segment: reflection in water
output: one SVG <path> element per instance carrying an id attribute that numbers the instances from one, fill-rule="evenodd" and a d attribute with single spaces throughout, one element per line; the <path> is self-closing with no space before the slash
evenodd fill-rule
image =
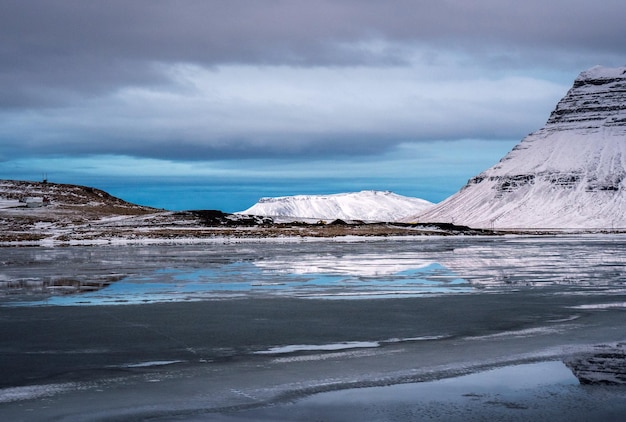
<path id="1" fill-rule="evenodd" d="M 374 387 L 357 388 L 318 393 L 286 403 L 264 408 L 230 413 L 234 420 L 313 420 L 337 421 L 350 420 L 420 421 L 513 420 L 623 420 L 621 397 L 601 400 L 602 405 L 598 408 L 596 398 L 578 389 L 578 381 L 562 362 L 555 361 L 527 364 L 513 365 L 457 377 L 432 381 Z M 616 405 L 618 410 L 609 408 Z"/>
<path id="2" fill-rule="evenodd" d="M 388 401 L 401 403 L 428 402 L 432 401 L 461 402 L 486 396 L 518 400 L 536 393 L 538 387 L 557 385 L 577 385 L 578 381 L 563 363 L 558 361 L 549 361 L 540 363 L 513 365 L 453 378 L 421 383 L 403 384 L 381 387 L 374 387 L 319 394 L 300 400 L 299 405 L 307 404 L 326 405 L 338 400 L 372 404 Z"/>
<path id="3" fill-rule="evenodd" d="M 467 283 L 439 264 L 433 264 L 396 273 L 386 270 L 374 275 L 361 275 L 358 270 L 353 273 L 344 269 L 338 272 L 329 267 L 323 272 L 311 267 L 311 271 L 288 272 L 281 269 L 259 266 L 249 262 L 237 262 L 213 268 L 163 268 L 138 276 L 127 277 L 100 290 L 50 297 L 38 303 L 33 301 L 19 302 L 21 306 L 38 304 L 59 305 L 136 304 L 157 302 L 190 301 L 234 298 L 252 295 L 261 296 L 283 296 L 309 298 L 336 298 L 403 297 L 430 294 L 463 293 L 473 290 Z M 385 264 L 394 261 L 384 257 L 384 263 L 376 263 L 377 267 L 383 269 Z M 376 262 L 375 257 L 369 262 Z"/>
<path id="4" fill-rule="evenodd" d="M 111 248 L 7 249 L 0 266 L 0 298 L 6 304 L 34 305 L 39 304 L 59 305 L 118 304 L 208 300 L 255 296 L 278 296 L 337 299 L 374 298 L 469 293 L 490 289 L 507 289 L 511 287 L 560 285 L 589 286 L 622 290 L 626 279 L 624 274 L 626 237 L 600 236 L 521 237 L 387 239 L 364 242 L 323 241 L 319 242 L 212 245 L 115 247 Z M 64 284 L 63 295 L 50 288 Z M 43 294 L 41 298 L 32 297 L 33 292 Z"/>

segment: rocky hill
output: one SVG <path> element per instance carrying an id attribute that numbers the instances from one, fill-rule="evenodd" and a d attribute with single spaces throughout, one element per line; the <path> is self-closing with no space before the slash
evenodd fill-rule
<path id="1" fill-rule="evenodd" d="M 0 180 L 0 224 L 3 230 L 0 234 L 0 243 L 39 241 L 46 239 L 56 240 L 69 239 L 72 233 L 78 233 L 92 227 L 97 227 L 107 221 L 119 221 L 153 215 L 159 211 L 152 208 L 128 203 L 101 190 L 85 186 L 39 182 L 8 180 Z"/>
<path id="2" fill-rule="evenodd" d="M 497 164 L 471 179 L 459 192 L 424 213 L 418 213 L 405 221 L 435 221 L 487 228 L 626 229 L 626 67 L 618 68 L 595 67 L 580 74 L 567 94 L 557 105 L 543 128 L 525 138 Z"/>
<path id="3" fill-rule="evenodd" d="M 135 215 L 151 213 L 157 211 L 152 208 L 129 203 L 113 196 L 104 191 L 90 187 L 77 185 L 42 182 L 7 180 L 0 180 L 0 207 L 6 209 L 26 207 L 30 201 L 35 207 L 42 206 L 42 210 L 51 213 L 66 211 L 75 211 L 84 213 L 86 218 L 92 218 L 101 215 Z"/>

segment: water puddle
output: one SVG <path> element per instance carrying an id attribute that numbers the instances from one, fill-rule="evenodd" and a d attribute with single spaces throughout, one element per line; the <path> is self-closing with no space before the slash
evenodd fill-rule
<path id="1" fill-rule="evenodd" d="M 371 405 L 383 402 L 402 402 L 413 403 L 417 401 L 423 402 L 438 401 L 454 402 L 471 400 L 476 398 L 497 397 L 502 401 L 514 399 L 518 400 L 528 396 L 530 391 L 546 386 L 555 386 L 578 385 L 579 381 L 567 367 L 561 361 L 550 361 L 537 363 L 508 366 L 463 376 L 427 382 L 403 384 L 381 387 L 370 387 L 317 394 L 300 400 L 299 404 L 306 405 L 327 406 L 339 402 L 362 402 Z"/>

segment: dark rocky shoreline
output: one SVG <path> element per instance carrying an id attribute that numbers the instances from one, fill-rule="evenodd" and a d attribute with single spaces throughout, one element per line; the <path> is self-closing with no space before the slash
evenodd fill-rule
<path id="1" fill-rule="evenodd" d="M 600 345 L 596 346 L 594 351 L 570 357 L 565 360 L 566 364 L 572 371 L 582 384 L 626 385 L 626 343 L 619 343 L 615 345 Z"/>

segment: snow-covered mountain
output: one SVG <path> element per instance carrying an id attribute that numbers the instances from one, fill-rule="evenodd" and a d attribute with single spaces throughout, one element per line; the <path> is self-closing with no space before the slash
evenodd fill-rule
<path id="1" fill-rule="evenodd" d="M 249 209 L 239 212 L 239 214 L 258 215 L 262 216 L 333 220 L 335 219 L 373 221 L 382 221 L 386 222 L 399 220 L 423 211 L 434 204 L 422 199 L 402 196 L 388 191 L 371 191 L 323 195 L 302 195 L 268 198 L 263 198 Z"/>
<path id="2" fill-rule="evenodd" d="M 581 73 L 565 96 L 557 105 L 543 128 L 525 138 L 497 164 L 471 179 L 459 192 L 423 213 L 419 213 L 404 221 L 435 222 L 448 222 L 479 228 L 569 228 L 577 229 L 596 228 L 626 228 L 626 67 L 608 68 L 597 66 Z"/>

